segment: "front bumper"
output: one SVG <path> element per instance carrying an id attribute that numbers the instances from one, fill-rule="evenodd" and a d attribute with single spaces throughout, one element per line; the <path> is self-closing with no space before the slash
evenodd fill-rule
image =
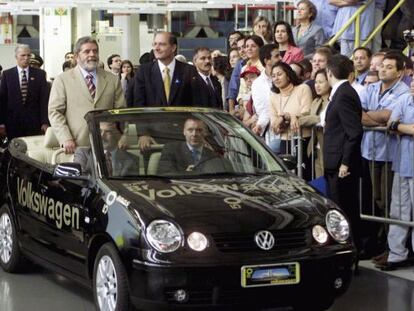
<path id="1" fill-rule="evenodd" d="M 293 285 L 281 285 L 251 288 L 242 288 L 241 283 L 241 264 L 200 267 L 161 267 L 149 266 L 135 261 L 130 276 L 130 286 L 131 300 L 136 307 L 143 310 L 192 310 L 196 309 L 215 310 L 234 308 L 253 310 L 257 308 L 291 306 L 309 301 L 316 301 L 329 306 L 337 294 L 345 291 L 349 285 L 352 273 L 351 268 L 354 261 L 355 253 L 351 250 L 323 257 L 292 258 L 282 261 L 255 262 L 253 258 L 249 264 L 273 264 L 285 262 L 300 262 L 300 283 Z M 180 289 L 185 290 L 189 298 L 182 302 L 177 302 L 174 297 L 174 293 Z M 335 288 L 335 284 L 338 285 L 338 278 L 342 283 L 341 288 Z"/>

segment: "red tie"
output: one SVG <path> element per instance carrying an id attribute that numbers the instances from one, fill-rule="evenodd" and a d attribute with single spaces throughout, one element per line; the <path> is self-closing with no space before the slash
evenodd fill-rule
<path id="1" fill-rule="evenodd" d="M 94 99 L 96 91 L 96 88 L 93 82 L 93 76 L 92 74 L 88 74 L 86 77 L 86 81 L 88 89 L 92 98 Z"/>

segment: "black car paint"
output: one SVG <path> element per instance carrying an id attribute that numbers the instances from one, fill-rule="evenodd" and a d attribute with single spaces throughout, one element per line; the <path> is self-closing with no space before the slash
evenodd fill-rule
<path id="1" fill-rule="evenodd" d="M 237 297 L 243 301 L 243 297 L 268 297 L 269 293 L 276 293 L 289 300 L 297 289 L 306 291 L 318 284 L 334 296 L 333 283 L 335 277 L 341 276 L 349 284 L 351 267 L 355 254 L 352 242 L 340 244 L 330 239 L 326 246 L 316 245 L 311 236 L 310 230 L 314 224 L 323 224 L 327 209 L 335 207 L 327 200 L 322 198 L 304 181 L 285 173 L 262 176 L 232 177 L 190 179 L 144 178 L 135 180 L 98 178 L 93 182 L 53 178 L 53 168 L 39 164 L 15 150 L 12 145 L 4 156 L 1 169 L 7 184 L 8 199 L 19 230 L 19 238 L 23 252 L 30 258 L 86 284 L 90 285 L 94 257 L 100 245 L 111 240 L 117 247 L 128 272 L 132 299 L 141 306 L 157 310 L 176 306 L 185 307 L 186 303 L 178 304 L 171 300 L 171 291 L 180 288 L 208 292 L 204 301 L 189 301 L 187 308 L 191 309 L 199 306 L 228 305 L 223 293 L 236 286 Z M 257 230 L 288 230 L 302 227 L 306 232 L 306 246 L 299 249 L 275 250 L 270 254 L 259 249 L 244 253 L 224 253 L 216 248 L 211 236 L 216 233 L 246 232 L 252 237 Z M 240 288 L 240 266 L 247 265 L 286 262 L 296 261 L 300 263 L 303 275 L 309 275 L 311 280 L 305 278 L 299 286 L 274 286 L 261 290 Z M 203 252 L 198 253 L 190 249 L 186 244 L 174 253 L 164 254 L 156 251 L 146 242 L 145 231 L 150 222 L 156 219 L 166 219 L 182 227 L 184 238 L 193 231 L 200 231 L 209 238 L 209 247 Z M 19 204 L 17 189 L 22 183 L 26 187 L 30 182 L 34 191 L 79 209 L 79 227 L 62 225 L 59 229 L 55 219 L 37 213 Z M 328 271 L 327 276 L 318 278 L 318 273 L 324 269 Z"/>

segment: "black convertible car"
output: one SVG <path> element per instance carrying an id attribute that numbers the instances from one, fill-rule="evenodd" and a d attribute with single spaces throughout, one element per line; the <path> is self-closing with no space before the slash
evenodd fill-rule
<path id="1" fill-rule="evenodd" d="M 23 137 L 12 140 L 7 148 L 1 149 L 0 186 L 0 264 L 4 271 L 17 272 L 26 258 L 93 288 L 97 310 L 128 310 L 134 307 L 140 310 L 193 310 L 197 309 L 254 310 L 262 308 L 287 306 L 297 310 L 325 310 L 331 306 L 336 296 L 348 289 L 355 253 L 348 221 L 341 210 L 302 180 L 289 173 L 283 161 L 273 155 L 267 147 L 238 121 L 227 113 L 210 109 L 169 107 L 165 108 L 94 111 L 85 115 L 89 128 L 91 146 L 77 149 L 75 155 L 67 155 L 60 148 L 50 128 L 44 136 Z"/>

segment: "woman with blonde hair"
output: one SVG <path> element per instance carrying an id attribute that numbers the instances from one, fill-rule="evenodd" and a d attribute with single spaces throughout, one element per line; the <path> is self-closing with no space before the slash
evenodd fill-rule
<path id="1" fill-rule="evenodd" d="M 271 43 L 273 40 L 272 35 L 272 31 L 270 21 L 264 16 L 260 15 L 255 18 L 255 19 L 253 23 L 253 34 L 261 37 L 265 44 Z"/>

